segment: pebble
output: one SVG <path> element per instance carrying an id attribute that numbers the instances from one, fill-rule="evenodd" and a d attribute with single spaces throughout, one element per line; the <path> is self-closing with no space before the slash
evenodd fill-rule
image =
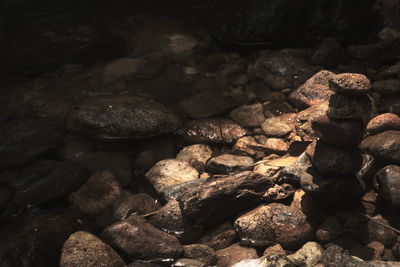
<path id="1" fill-rule="evenodd" d="M 264 256 L 268 257 L 278 255 L 286 256 L 287 254 L 285 250 L 284 250 L 280 244 L 276 244 L 269 247 L 264 250 L 263 255 Z"/>
<path id="2" fill-rule="evenodd" d="M 234 228 L 231 222 L 224 222 L 224 223 L 209 229 L 205 231 L 199 240 L 199 243 L 204 244 L 214 249 L 215 250 L 220 250 L 228 247 L 234 243 L 237 238 L 237 236 Z"/>
<path id="3" fill-rule="evenodd" d="M 371 83 L 367 77 L 363 74 L 351 73 L 342 73 L 332 77 L 329 81 L 330 88 L 334 91 L 339 93 L 357 96 L 367 94 L 371 89 Z"/>
<path id="4" fill-rule="evenodd" d="M 400 130 L 400 118 L 398 115 L 391 113 L 385 113 L 377 116 L 371 119 L 368 123 L 366 127 L 366 130 L 369 135 L 372 135 L 380 133 L 385 131 L 392 130 Z"/>
<path id="5" fill-rule="evenodd" d="M 316 232 L 316 239 L 319 243 L 324 244 L 326 244 L 331 242 L 340 237 L 343 233 L 343 226 L 339 220 L 335 217 L 332 216 L 325 219 Z"/>
<path id="6" fill-rule="evenodd" d="M 183 246 L 184 251 L 183 254 L 184 258 L 195 259 L 200 262 L 201 262 L 207 266 L 214 266 L 217 262 L 217 257 L 215 251 L 210 247 L 206 245 L 202 244 L 190 244 L 192 245 L 187 245 Z"/>
<path id="7" fill-rule="evenodd" d="M 218 258 L 218 261 L 216 265 L 218 267 L 226 267 L 233 266 L 234 264 L 246 259 L 254 259 L 258 258 L 258 256 L 257 252 L 254 248 L 250 248 L 242 246 L 239 244 L 235 244 L 220 250 L 215 251 Z"/>
<path id="8" fill-rule="evenodd" d="M 265 121 L 264 110 L 263 106 L 260 102 L 256 104 L 242 106 L 231 111 L 230 116 L 236 122 L 243 127 L 255 127 L 259 126 Z"/>
<path id="9" fill-rule="evenodd" d="M 378 160 L 390 163 L 400 164 L 400 131 L 389 130 L 366 138 L 361 142 L 360 148 L 368 154 L 372 155 L 374 157 Z"/>
<path id="10" fill-rule="evenodd" d="M 197 144 L 185 147 L 178 153 L 176 157 L 178 160 L 182 160 L 186 161 L 193 167 L 197 170 L 200 171 L 204 170 L 204 167 L 208 159 L 212 158 L 213 151 L 211 147 L 207 145 L 201 144 Z"/>
<path id="11" fill-rule="evenodd" d="M 295 124 L 296 133 L 305 141 L 312 141 L 317 139 L 317 135 L 312 127 L 312 121 L 316 118 L 323 116 L 326 116 L 326 113 L 328 109 L 328 102 L 326 101 L 318 104 L 316 104 L 298 113 L 297 117 L 296 126 Z"/>
<path id="12" fill-rule="evenodd" d="M 381 243 L 386 247 L 392 247 L 395 242 L 396 242 L 398 235 L 396 232 L 378 223 L 379 222 L 390 226 L 391 224 L 384 218 L 380 215 L 377 215 L 373 217 L 372 216 L 373 220 L 369 220 L 363 225 L 358 229 L 358 234 L 365 245 L 373 241 L 377 241 Z"/>
<path id="13" fill-rule="evenodd" d="M 288 256 L 287 255 L 288 260 L 297 266 L 316 266 L 317 263 L 322 259 L 324 252 L 324 250 L 318 243 L 314 242 L 307 242 L 296 252 L 295 253 Z"/>
<path id="14" fill-rule="evenodd" d="M 332 119 L 356 119 L 361 120 L 366 124 L 374 115 L 375 111 L 375 107 L 372 99 L 367 95 L 361 95 L 356 97 L 339 93 L 336 93 L 331 96 L 329 100 L 329 107 L 327 112 L 327 116 Z"/>
<path id="15" fill-rule="evenodd" d="M 207 163 L 206 168 L 207 172 L 222 174 L 230 174 L 252 169 L 254 164 L 254 160 L 250 157 L 244 156 L 239 156 L 228 154 L 224 154 L 219 156 L 211 158 Z"/>
<path id="16" fill-rule="evenodd" d="M 282 137 L 288 134 L 292 131 L 292 127 L 290 127 L 287 123 L 282 120 L 282 118 L 276 117 L 271 117 L 273 118 L 268 118 L 262 123 L 261 127 L 266 135 L 270 137 Z"/>
<path id="17" fill-rule="evenodd" d="M 380 196 L 382 196 L 391 206 L 396 208 L 400 207 L 400 166 L 394 165 L 389 165 L 379 170 L 375 175 L 374 180 L 374 185 Z"/>

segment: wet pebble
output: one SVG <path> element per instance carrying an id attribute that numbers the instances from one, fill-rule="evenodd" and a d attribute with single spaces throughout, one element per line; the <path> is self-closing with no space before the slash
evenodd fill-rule
<path id="1" fill-rule="evenodd" d="M 197 144 L 185 147 L 177 154 L 176 158 L 179 160 L 183 160 L 189 162 L 190 165 L 199 171 L 205 170 L 204 169 L 204 167 L 207 160 L 212 157 L 213 151 L 211 147 L 207 145 L 201 144 Z"/>
<path id="2" fill-rule="evenodd" d="M 314 242 L 307 242 L 297 251 L 293 254 L 287 256 L 288 260 L 297 266 L 314 266 L 321 260 L 323 256 L 324 250 L 318 243 Z"/>
<path id="3" fill-rule="evenodd" d="M 213 266 L 215 265 L 217 261 L 217 257 L 215 252 L 213 249 L 206 245 L 200 244 L 190 244 L 192 245 L 187 245 L 183 246 L 184 251 L 182 255 L 186 258 L 195 259 L 200 262 L 201 262 L 207 266 Z"/>
<path id="4" fill-rule="evenodd" d="M 207 171 L 212 173 L 227 174 L 235 173 L 247 170 L 251 170 L 253 168 L 254 162 L 251 157 L 243 156 L 238 156 L 229 154 L 225 154 L 210 159 L 207 163 L 206 168 Z"/>
<path id="5" fill-rule="evenodd" d="M 362 150 L 376 158 L 378 160 L 390 163 L 399 164 L 400 162 L 400 131 L 389 130 L 366 138 L 362 142 L 360 146 Z"/>
<path id="6" fill-rule="evenodd" d="M 378 134 L 379 133 L 390 130 L 400 130 L 400 118 L 398 115 L 391 113 L 385 113 L 377 116 L 371 119 L 368 123 L 366 129 L 367 133 L 370 135 Z"/>
<path id="7" fill-rule="evenodd" d="M 263 123 L 261 126 L 264 132 L 267 136 L 274 137 L 282 137 L 288 134 L 292 131 L 292 127 L 289 126 L 282 118 L 278 117 L 274 117 L 270 118 L 267 118 Z"/>
<path id="8" fill-rule="evenodd" d="M 231 111 L 230 116 L 231 118 L 243 127 L 254 127 L 259 126 L 265 121 L 264 110 L 263 105 L 259 103 L 256 104 L 243 106 L 238 108 Z"/>
<path id="9" fill-rule="evenodd" d="M 379 170 L 375 175 L 374 180 L 374 184 L 376 189 L 381 196 L 392 206 L 397 208 L 400 207 L 400 166 L 394 165 L 389 165 Z"/>
<path id="10" fill-rule="evenodd" d="M 209 229 L 203 233 L 199 240 L 199 243 L 204 244 L 214 249 L 215 250 L 220 250 L 228 247 L 233 244 L 237 237 L 235 230 L 233 226 L 230 222 L 226 222 L 219 225 Z"/>
<path id="11" fill-rule="evenodd" d="M 216 265 L 218 267 L 228 267 L 234 265 L 234 264 L 246 259 L 254 259 L 258 258 L 258 256 L 257 251 L 253 248 L 246 247 L 242 246 L 239 244 L 235 244 L 220 250 L 215 251 L 218 258 L 218 261 Z"/>

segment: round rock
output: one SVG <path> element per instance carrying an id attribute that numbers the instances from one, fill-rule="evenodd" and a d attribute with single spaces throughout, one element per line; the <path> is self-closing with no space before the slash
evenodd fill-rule
<path id="1" fill-rule="evenodd" d="M 204 169 L 204 166 L 206 162 L 209 158 L 211 158 L 213 152 L 210 146 L 202 144 L 197 144 L 189 146 L 183 148 L 178 154 L 176 158 L 179 160 L 183 160 L 189 162 L 190 165 L 200 171 Z"/>
<path id="2" fill-rule="evenodd" d="M 371 83 L 368 78 L 364 75 L 355 73 L 342 73 L 332 77 L 329 81 L 330 88 L 334 91 L 345 94 L 356 95 L 362 95 L 368 93 L 371 89 Z"/>
<path id="3" fill-rule="evenodd" d="M 261 126 L 266 135 L 272 137 L 282 137 L 286 135 L 292 131 L 292 127 L 291 127 L 282 119 L 278 117 L 273 117 L 265 120 L 263 124 Z"/>
<path id="4" fill-rule="evenodd" d="M 400 131 L 396 131 L 390 130 L 368 137 L 361 142 L 360 148 L 367 153 L 373 156 L 377 159 L 389 163 L 400 164 Z"/>
<path id="5" fill-rule="evenodd" d="M 377 116 L 371 119 L 367 125 L 367 134 L 373 135 L 382 132 L 390 130 L 400 130 L 400 118 L 398 115 L 391 113 L 385 113 Z"/>
<path id="6" fill-rule="evenodd" d="M 400 167 L 396 165 L 388 165 L 377 172 L 374 179 L 374 184 L 380 195 L 388 202 L 395 207 L 400 207 Z"/>

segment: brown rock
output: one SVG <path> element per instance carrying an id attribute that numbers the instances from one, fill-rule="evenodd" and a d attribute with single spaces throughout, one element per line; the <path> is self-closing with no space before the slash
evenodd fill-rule
<path id="1" fill-rule="evenodd" d="M 312 141 L 317 139 L 317 136 L 315 132 L 312 127 L 312 123 L 313 119 L 318 117 L 325 116 L 328 109 L 328 102 L 322 102 L 314 105 L 309 108 L 298 113 L 297 117 L 296 128 L 296 133 L 305 141 Z"/>
<path id="2" fill-rule="evenodd" d="M 287 254 L 285 250 L 284 250 L 280 244 L 276 244 L 276 245 L 271 246 L 265 249 L 265 251 L 263 253 L 264 256 L 269 257 L 275 255 L 279 255 L 286 256 Z"/>
<path id="3" fill-rule="evenodd" d="M 329 107 L 327 112 L 327 116 L 332 119 L 357 119 L 362 120 L 365 124 L 372 118 L 375 112 L 375 106 L 372 98 L 367 95 L 351 96 L 337 93 L 330 96 L 329 103 Z"/>
<path id="4" fill-rule="evenodd" d="M 330 88 L 334 91 L 340 93 L 352 95 L 363 95 L 368 93 L 371 89 L 371 83 L 368 78 L 364 75 L 355 73 L 342 73 L 332 77 L 329 81 Z"/>
<path id="5" fill-rule="evenodd" d="M 181 101 L 179 104 L 182 109 L 186 113 L 191 117 L 195 119 L 201 119 L 206 118 L 212 116 L 218 115 L 234 107 L 233 101 L 219 94 L 215 93 L 211 93 L 205 92 L 206 93 L 201 93 L 190 97 Z"/>
<path id="6" fill-rule="evenodd" d="M 230 222 L 226 222 L 216 227 L 212 228 L 205 232 L 199 240 L 199 243 L 204 244 L 214 249 L 215 250 L 220 250 L 226 248 L 231 245 L 233 244 L 237 237 L 235 230 L 233 226 Z"/>
<path id="7" fill-rule="evenodd" d="M 189 245 L 183 246 L 184 250 L 183 257 L 191 259 L 195 259 L 203 263 L 207 266 L 213 266 L 215 265 L 217 261 L 217 257 L 215 251 L 210 247 L 206 245 L 202 244 L 193 244 Z"/>
<path id="8" fill-rule="evenodd" d="M 292 131 L 292 127 L 289 126 L 282 118 L 278 117 L 273 117 L 265 120 L 263 124 L 261 126 L 266 135 L 272 137 L 282 137 L 286 135 Z"/>
<path id="9" fill-rule="evenodd" d="M 222 174 L 230 174 L 252 169 L 254 164 L 254 160 L 250 157 L 244 156 L 239 156 L 228 154 L 225 154 L 212 158 L 207 162 L 206 168 L 208 172 Z"/>
<path id="10" fill-rule="evenodd" d="M 368 124 L 366 129 L 367 133 L 367 134 L 372 135 L 380 133 L 385 131 L 392 130 L 400 130 L 400 118 L 398 115 L 391 113 L 385 113 L 377 116 L 371 119 Z"/>
<path id="11" fill-rule="evenodd" d="M 400 131 L 389 130 L 369 137 L 363 140 L 360 146 L 362 150 L 371 155 L 377 159 L 389 163 L 400 164 Z"/>
<path id="12" fill-rule="evenodd" d="M 224 249 L 218 250 L 216 252 L 218 259 L 217 265 L 215 266 L 222 267 L 228 267 L 233 265 L 236 263 L 241 261 L 245 259 L 254 259 L 258 258 L 258 255 L 256 250 L 255 249 L 242 246 L 239 244 L 235 244 L 231 246 Z"/>
<path id="13" fill-rule="evenodd" d="M 196 144 L 189 146 L 185 147 L 180 151 L 176 157 L 177 159 L 182 160 L 188 161 L 190 165 L 199 171 L 205 170 L 204 169 L 204 168 L 206 161 L 210 158 L 211 158 L 213 152 L 210 146 L 205 145 L 201 144 Z"/>
<path id="14" fill-rule="evenodd" d="M 263 123 L 265 119 L 263 105 L 259 103 L 251 105 L 249 105 L 240 107 L 231 111 L 230 116 L 231 118 L 243 127 L 254 127 L 259 126 Z"/>
<path id="15" fill-rule="evenodd" d="M 390 97 L 391 96 L 398 96 L 400 93 L 400 79 L 389 79 L 385 80 L 380 80 L 373 83 L 372 86 L 373 91 L 380 94 L 382 96 Z"/>

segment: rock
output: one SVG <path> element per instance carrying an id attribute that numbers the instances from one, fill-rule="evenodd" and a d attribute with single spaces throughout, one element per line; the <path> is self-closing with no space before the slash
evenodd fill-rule
<path id="1" fill-rule="evenodd" d="M 343 227 L 340 221 L 335 217 L 330 217 L 326 219 L 325 219 L 323 223 L 321 224 L 316 232 L 316 239 L 319 243 L 324 244 L 332 242 L 343 234 Z"/>
<path id="2" fill-rule="evenodd" d="M 234 142 L 248 133 L 246 130 L 232 120 L 224 119 L 205 119 L 203 120 L 196 120 L 188 122 L 182 134 L 186 142 L 194 144 L 199 143 L 230 143 Z"/>
<path id="3" fill-rule="evenodd" d="M 183 258 L 179 259 L 171 266 L 176 267 L 206 267 L 207 265 L 197 260 L 191 259 L 190 259 Z"/>
<path id="4" fill-rule="evenodd" d="M 254 127 L 259 126 L 265 121 L 264 110 L 263 105 L 259 103 L 255 104 L 243 106 L 242 106 L 231 111 L 230 116 L 236 122 L 243 127 Z"/>
<path id="5" fill-rule="evenodd" d="M 365 44 L 359 45 L 351 45 L 347 48 L 351 57 L 365 61 L 374 62 L 388 62 L 397 60 L 400 53 L 400 47 L 398 38 L 394 39 L 386 40 L 374 43 Z"/>
<path id="6" fill-rule="evenodd" d="M 292 128 L 279 117 L 273 117 L 265 120 L 261 126 L 266 135 L 272 137 L 282 137 L 286 135 L 292 131 Z"/>
<path id="7" fill-rule="evenodd" d="M 312 128 L 312 122 L 315 118 L 323 116 L 326 116 L 326 113 L 328 109 L 328 102 L 322 102 L 319 104 L 317 104 L 313 106 L 298 113 L 297 118 L 296 127 L 296 133 L 305 141 L 312 141 L 317 139 L 317 136 L 315 132 Z"/>
<path id="8" fill-rule="evenodd" d="M 379 112 L 382 113 L 393 113 L 400 116 L 400 99 L 396 97 L 397 98 L 390 98 L 386 99 L 380 103 Z"/>
<path id="9" fill-rule="evenodd" d="M 131 215 L 126 220 L 115 223 L 104 229 L 100 237 L 109 244 L 125 254 L 128 258 L 145 260 L 154 259 L 176 259 L 182 254 L 183 250 L 182 246 L 176 238 L 156 228 L 141 217 L 136 215 Z"/>
<path id="10" fill-rule="evenodd" d="M 291 261 L 291 262 L 298 266 L 304 265 L 307 266 L 314 266 L 321 260 L 323 256 L 324 250 L 318 243 L 314 242 L 308 242 L 302 246 L 297 252 L 286 257 Z"/>
<path id="11" fill-rule="evenodd" d="M 391 113 L 385 113 L 377 116 L 371 119 L 367 125 L 366 129 L 367 133 L 367 134 L 372 135 L 391 130 L 395 130 L 399 131 L 400 129 L 400 118 L 398 115 Z"/>
<path id="12" fill-rule="evenodd" d="M 390 130 L 368 137 L 361 142 L 360 148 L 367 153 L 370 154 L 378 160 L 390 163 L 399 164 L 400 162 L 400 131 L 396 131 Z"/>
<path id="13" fill-rule="evenodd" d="M 81 137 L 77 136 L 73 136 L 69 135 L 70 136 L 66 136 L 64 140 L 65 144 L 61 150 L 59 152 L 60 157 L 65 160 L 69 160 L 74 161 L 78 158 L 84 155 L 92 152 L 95 150 L 94 145 L 89 142 L 85 139 Z"/>
<path id="14" fill-rule="evenodd" d="M 391 205 L 396 208 L 400 207 L 400 166 L 394 165 L 388 165 L 377 172 L 374 179 L 374 185 L 376 189 L 383 198 Z"/>
<path id="15" fill-rule="evenodd" d="M 113 61 L 105 66 L 103 70 L 103 76 L 105 81 L 110 81 L 121 78 L 129 76 L 131 76 L 137 73 L 141 67 L 145 64 L 145 60 L 141 58 L 131 58 L 125 57 L 127 58 L 123 58 Z"/>
<path id="16" fill-rule="evenodd" d="M 386 79 L 388 80 L 383 80 L 375 81 L 372 85 L 372 89 L 373 91 L 378 93 L 383 96 L 388 96 L 386 97 L 394 96 L 394 97 L 399 95 L 400 93 L 400 80 L 398 79 Z"/>
<path id="17" fill-rule="evenodd" d="M 375 107 L 372 99 L 367 95 L 363 95 L 355 97 L 337 93 L 330 97 L 329 103 L 329 107 L 327 112 L 327 116 L 332 119 L 357 119 L 362 120 L 365 124 L 372 118 L 375 112 Z"/>
<path id="18" fill-rule="evenodd" d="M 279 158 L 271 160 L 263 160 L 255 163 L 255 165 L 253 171 L 267 176 L 271 178 L 270 179 L 276 183 L 276 182 L 280 182 L 281 178 L 281 175 L 284 168 L 294 162 L 297 158 L 295 157 L 281 157 L 283 158 Z"/>
<path id="19" fill-rule="evenodd" d="M 268 138 L 262 143 L 263 147 L 263 150 L 267 153 L 271 153 L 281 155 L 286 154 L 286 151 L 287 153 L 289 147 L 287 143 L 282 139 L 276 138 Z"/>
<path id="20" fill-rule="evenodd" d="M 183 256 L 190 259 L 195 259 L 201 262 L 207 266 L 214 266 L 217 262 L 217 257 L 215 252 L 213 249 L 206 245 L 200 244 L 191 244 L 193 245 L 189 245 L 183 246 L 184 251 Z"/>
<path id="21" fill-rule="evenodd" d="M 385 247 L 382 243 L 375 241 L 373 241 L 367 245 L 367 247 L 373 250 L 373 255 L 372 260 L 381 260 L 383 255 L 385 251 Z"/>
<path id="22" fill-rule="evenodd" d="M 346 150 L 337 148 L 333 146 L 327 144 L 321 141 L 318 141 L 311 144 L 307 147 L 306 153 L 309 157 L 312 164 L 317 170 L 323 174 L 338 175 L 342 175 L 355 173 L 359 171 L 361 167 L 362 161 L 362 157 L 361 153 L 356 150 Z"/>
<path id="23" fill-rule="evenodd" d="M 372 216 L 373 220 L 368 220 L 363 226 L 358 229 L 359 230 L 358 234 L 361 239 L 363 243 L 367 244 L 373 241 L 377 241 L 381 243 L 386 247 L 391 247 L 396 241 L 398 234 L 394 231 L 380 224 L 381 223 L 385 224 L 390 226 L 390 223 L 380 215 L 378 215 L 373 217 Z"/>
<path id="24" fill-rule="evenodd" d="M 345 64 L 349 61 L 349 57 L 347 52 L 345 48 L 338 42 L 333 38 L 327 37 L 319 44 L 313 54 L 311 59 L 314 64 L 324 66 L 336 66 L 340 64 Z"/>
<path id="25" fill-rule="evenodd" d="M 197 170 L 190 166 L 188 162 L 186 161 L 174 159 L 168 159 L 157 162 L 157 164 L 146 173 L 146 178 L 151 182 L 155 189 L 159 192 L 166 188 L 181 184 L 190 181 L 194 180 L 199 178 L 199 174 Z"/>
<path id="26" fill-rule="evenodd" d="M 200 234 L 202 228 L 196 226 L 182 214 L 182 211 L 179 205 L 179 202 L 175 200 L 171 200 L 149 218 L 149 222 L 158 228 L 176 237 L 183 244 L 188 244 L 194 242 Z"/>
<path id="27" fill-rule="evenodd" d="M 61 255 L 60 263 L 60 267 L 90 267 L 94 266 L 115 267 L 122 267 L 126 266 L 125 263 L 117 253 L 109 246 L 95 236 L 87 232 L 80 231 L 70 235 L 68 239 L 64 243 Z"/>
<path id="28" fill-rule="evenodd" d="M 279 243 L 283 248 L 292 249 L 299 247 L 307 241 L 311 240 L 314 234 L 311 227 L 307 221 L 307 217 L 299 210 L 279 203 L 272 203 L 274 204 L 264 205 L 259 207 L 241 216 L 235 220 L 234 225 L 239 236 L 240 236 L 242 244 L 257 247 L 270 245 L 274 243 Z"/>
<path id="29" fill-rule="evenodd" d="M 201 144 L 197 144 L 185 147 L 180 151 L 176 157 L 178 160 L 182 160 L 186 161 L 193 167 L 199 171 L 203 171 L 207 160 L 212 157 L 213 152 L 211 147 L 207 145 Z"/>
<path id="30" fill-rule="evenodd" d="M 208 179 L 209 178 L 204 178 L 200 177 L 199 179 L 194 180 L 178 185 L 170 187 L 167 188 L 160 192 L 161 197 L 165 200 L 167 201 L 173 199 L 177 199 L 180 195 L 183 192 L 189 189 L 197 187 L 205 183 Z"/>
<path id="31" fill-rule="evenodd" d="M 264 154 L 262 151 L 263 146 L 257 142 L 256 141 L 254 137 L 250 136 L 246 136 L 237 140 L 234 146 L 235 151 L 239 154 L 253 156 L 263 156 Z"/>
<path id="32" fill-rule="evenodd" d="M 127 96 L 117 96 L 98 98 L 91 100 L 76 106 L 69 116 L 67 126 L 69 131 L 73 133 L 78 133 L 95 139 L 104 141 L 123 140 L 154 136 L 174 131 L 180 124 L 179 120 L 173 112 L 165 106 L 157 102 L 143 99 L 138 97 L 126 95 Z"/>
<path id="33" fill-rule="evenodd" d="M 40 119 L 26 119 L 22 120 L 12 121 L 6 124 L 1 128 L 0 141 L 0 169 L 5 169 L 22 165 L 31 161 L 41 155 L 55 151 L 59 147 L 61 146 L 63 139 L 62 131 L 56 122 L 50 120 Z"/>
<path id="34" fill-rule="evenodd" d="M 271 246 L 265 249 L 264 253 L 262 254 L 268 258 L 268 257 L 277 255 L 286 256 L 287 254 L 285 250 L 284 250 L 280 244 L 276 244 L 276 245 Z"/>
<path id="35" fill-rule="evenodd" d="M 109 171 L 104 171 L 93 174 L 85 184 L 80 187 L 77 191 L 70 194 L 69 198 L 69 202 L 85 214 L 93 217 L 103 211 L 110 206 L 117 200 L 122 196 L 122 189 L 117 178 Z"/>
<path id="36" fill-rule="evenodd" d="M 268 202 L 276 202 L 284 200 L 289 198 L 293 196 L 295 191 L 295 189 L 292 185 L 288 184 L 283 184 L 281 185 L 275 184 L 274 187 L 270 188 L 264 193 L 263 198 Z"/>
<path id="37" fill-rule="evenodd" d="M 230 174 L 240 172 L 247 170 L 251 170 L 253 168 L 254 162 L 251 157 L 243 156 L 239 156 L 228 154 L 224 154 L 219 156 L 212 158 L 208 161 L 206 167 L 207 171 L 213 173 L 226 174 Z"/>
<path id="38" fill-rule="evenodd" d="M 395 30 L 394 29 L 385 27 L 379 32 L 377 37 L 381 40 L 388 40 L 399 39 L 400 37 L 400 32 Z"/>
<path id="39" fill-rule="evenodd" d="M 291 267 L 295 266 L 288 260 L 286 256 L 278 255 L 274 255 L 270 257 L 264 257 L 266 256 L 256 259 L 251 259 L 243 260 L 233 265 L 233 267 Z"/>
<path id="40" fill-rule="evenodd" d="M 237 236 L 235 230 L 233 226 L 229 221 L 210 229 L 204 233 L 198 242 L 202 244 L 204 244 L 214 249 L 215 250 L 220 250 L 228 247 L 233 244 L 236 239 Z"/>
<path id="41" fill-rule="evenodd" d="M 331 72 L 326 70 L 322 70 L 314 75 L 309 79 L 302 85 L 292 92 L 289 96 L 289 100 L 297 107 L 301 109 L 307 108 L 325 101 L 328 101 L 330 96 L 334 93 L 329 86 L 329 80 L 335 76 L 335 74 Z"/>
<path id="42" fill-rule="evenodd" d="M 333 77 L 329 80 L 329 85 L 332 90 L 339 93 L 350 95 L 355 95 L 355 96 L 367 94 L 371 89 L 371 83 L 368 78 L 364 75 L 355 73 L 343 73 L 337 75 Z"/>
<path id="43" fill-rule="evenodd" d="M 328 118 L 325 114 L 324 116 L 317 117 L 312 119 L 311 124 L 314 131 L 321 141 L 328 143 L 328 144 L 342 148 L 348 148 L 357 147 L 361 141 L 363 137 L 364 128 L 362 122 L 358 120 L 346 119 L 337 120 Z"/>
<path id="44" fill-rule="evenodd" d="M 216 93 L 209 93 L 205 92 L 190 97 L 181 101 L 179 104 L 183 111 L 191 117 L 195 119 L 202 119 L 213 116 L 218 115 L 232 109 L 235 105 L 232 100 L 228 99 L 228 98 Z"/>
<path id="45" fill-rule="evenodd" d="M 30 205 L 37 206 L 67 195 L 67 194 L 75 191 L 87 181 L 89 174 L 83 167 L 78 164 L 71 162 L 65 161 L 54 164 L 51 170 L 42 177 L 24 185 L 17 190 L 14 198 L 15 202 L 23 206 Z"/>
<path id="46" fill-rule="evenodd" d="M 400 64 L 399 64 L 386 68 L 379 73 L 378 76 L 378 77 L 383 79 L 392 78 L 396 78 L 400 76 Z"/>
<path id="47" fill-rule="evenodd" d="M 131 182 L 132 178 L 132 169 L 133 167 L 131 161 L 126 153 L 121 152 L 103 151 L 99 151 L 95 152 L 89 153 L 83 155 L 79 157 L 74 160 L 85 166 L 88 171 L 92 174 L 97 172 L 106 170 L 112 172 L 118 179 L 122 186 L 126 186 Z"/>
<path id="48" fill-rule="evenodd" d="M 162 266 L 157 264 L 144 262 L 136 261 L 138 262 L 133 262 L 128 265 L 128 267 L 160 267 Z"/>
<path id="49" fill-rule="evenodd" d="M 103 228 L 118 221 L 124 220 L 132 214 L 145 215 L 156 211 L 160 208 L 160 204 L 155 199 L 148 195 L 143 193 L 141 194 L 132 194 L 126 192 L 122 197 L 117 200 L 106 210 L 100 214 L 96 218 L 96 222 L 99 227 Z"/>
<path id="50" fill-rule="evenodd" d="M 234 175 L 229 175 L 216 178 L 210 178 L 204 183 L 196 187 L 191 188 L 185 191 L 178 197 L 183 213 L 197 223 L 203 226 L 211 225 L 231 216 L 238 212 L 251 206 L 260 201 L 262 196 L 268 188 L 272 186 L 272 182 L 268 177 L 248 171 L 245 171 Z"/>
<path id="51" fill-rule="evenodd" d="M 235 244 L 220 250 L 215 251 L 218 258 L 218 262 L 217 262 L 216 266 L 221 267 L 226 267 L 233 266 L 234 264 L 239 262 L 245 259 L 254 259 L 258 258 L 258 255 L 256 250 L 252 248 L 250 248 L 244 247 L 239 244 Z"/>
<path id="52" fill-rule="evenodd" d="M 193 52 L 193 50 L 198 44 L 199 41 L 193 36 L 183 33 L 178 33 L 180 32 L 176 33 L 170 33 L 166 34 L 163 36 L 164 42 L 162 47 L 164 54 L 168 57 L 173 59 L 189 55 Z"/>

